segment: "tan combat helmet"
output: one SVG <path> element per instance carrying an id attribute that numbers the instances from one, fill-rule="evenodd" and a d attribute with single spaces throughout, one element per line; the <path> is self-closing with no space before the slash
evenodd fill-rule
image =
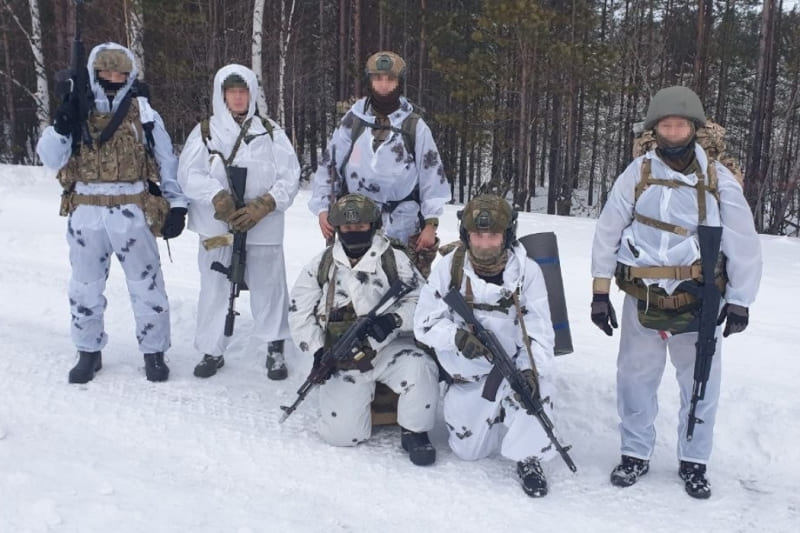
<path id="1" fill-rule="evenodd" d="M 381 216 L 380 208 L 369 198 L 360 194 L 347 194 L 339 199 L 332 207 L 328 215 L 328 220 L 331 225 L 337 228 L 342 225 L 347 224 L 354 224 L 367 223 L 376 228 L 380 226 Z"/>
<path id="2" fill-rule="evenodd" d="M 374 74 L 388 74 L 393 75 L 398 78 L 402 78 L 406 72 L 406 62 L 396 53 L 389 51 L 380 51 L 369 57 L 366 64 L 365 72 L 367 76 Z"/>
<path id="3" fill-rule="evenodd" d="M 504 247 L 510 247 L 516 240 L 516 228 L 517 214 L 505 199 L 497 195 L 486 194 L 475 197 L 467 203 L 459 215 L 460 219 L 460 226 L 459 233 L 463 242 L 467 245 L 469 241 L 468 232 L 487 232 L 504 234 Z"/>
<path id="4" fill-rule="evenodd" d="M 122 49 L 106 48 L 97 53 L 94 60 L 93 67 L 94 71 L 111 71 L 129 74 L 133 69 L 133 64 L 129 56 Z"/>
<path id="5" fill-rule="evenodd" d="M 670 116 L 676 116 L 685 118 L 693 122 L 696 128 L 704 127 L 706 120 L 702 104 L 696 93 L 687 87 L 679 86 L 672 86 L 659 90 L 650 100 L 644 125 L 645 130 L 653 129 L 661 119 Z"/>

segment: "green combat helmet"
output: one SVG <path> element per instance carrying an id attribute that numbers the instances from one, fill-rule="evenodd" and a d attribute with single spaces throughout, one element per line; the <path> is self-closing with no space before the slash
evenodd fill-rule
<path id="1" fill-rule="evenodd" d="M 129 56 L 121 49 L 106 48 L 98 52 L 95 57 L 92 68 L 96 71 L 110 71 L 129 74 L 133 69 L 133 65 Z"/>
<path id="2" fill-rule="evenodd" d="M 504 247 L 509 248 L 516 240 L 517 214 L 505 199 L 497 195 L 483 194 L 475 197 L 466 204 L 463 210 L 459 212 L 460 224 L 459 234 L 462 241 L 468 246 L 469 242 L 468 232 L 487 232 L 504 234 Z"/>
<path id="3" fill-rule="evenodd" d="M 248 85 L 244 78 L 240 75 L 236 73 L 231 73 L 223 80 L 222 87 L 223 91 L 233 88 L 238 88 L 249 89 Z"/>
<path id="4" fill-rule="evenodd" d="M 395 53 L 390 51 L 380 51 L 369 57 L 366 64 L 365 72 L 367 76 L 374 74 L 389 74 L 401 79 L 406 74 L 406 64 L 402 57 Z"/>
<path id="5" fill-rule="evenodd" d="M 365 196 L 360 194 L 347 194 L 339 199 L 332 207 L 328 215 L 328 220 L 330 224 L 337 228 L 342 225 L 347 224 L 354 224 L 367 223 L 372 225 L 379 224 L 381 220 L 381 213 L 379 208 L 372 200 Z"/>
<path id="6" fill-rule="evenodd" d="M 693 122 L 696 128 L 705 127 L 706 120 L 702 104 L 696 93 L 687 87 L 679 86 L 672 86 L 659 90 L 650 100 L 644 125 L 645 130 L 653 129 L 661 119 L 670 116 L 676 116 L 685 118 Z"/>

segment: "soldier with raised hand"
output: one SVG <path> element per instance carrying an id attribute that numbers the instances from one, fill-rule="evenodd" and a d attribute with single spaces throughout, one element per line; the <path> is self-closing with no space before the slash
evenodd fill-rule
<path id="1" fill-rule="evenodd" d="M 397 421 L 401 428 L 401 444 L 415 465 L 429 465 L 435 461 L 435 451 L 426 433 L 433 428 L 439 391 L 437 366 L 431 357 L 417 347 L 411 334 L 414 309 L 423 280 L 405 253 L 392 247 L 380 228 L 381 212 L 375 203 L 363 195 L 350 194 L 338 199 L 328 214 L 328 221 L 339 236 L 335 243 L 312 260 L 301 272 L 292 290 L 289 319 L 294 339 L 302 352 L 314 355 L 315 369 L 319 365 L 323 354 L 349 329 L 358 317 L 366 315 L 381 299 L 393 283 L 400 281 L 414 288 L 396 306 L 375 319 L 361 340 L 363 357 L 357 360 L 340 361 L 319 387 L 319 433 L 325 441 L 337 446 L 353 446 L 368 439 L 372 429 L 370 403 L 373 399 L 376 382 L 384 383 L 398 394 Z"/>
<path id="2" fill-rule="evenodd" d="M 753 219 L 739 183 L 725 166 L 711 159 L 696 140 L 696 131 L 706 123 L 703 108 L 698 96 L 687 87 L 675 86 L 659 90 L 649 103 L 644 129 L 654 129 L 656 147 L 633 161 L 617 179 L 597 223 L 592 252 L 593 295 L 590 319 L 610 337 L 618 325 L 615 311 L 609 299 L 610 280 L 613 276 L 626 295 L 621 319 L 621 336 L 617 364 L 617 386 L 622 462 L 611 471 L 611 484 L 622 487 L 632 486 L 648 470 L 656 439 L 654 422 L 658 409 L 657 393 L 665 366 L 667 348 L 676 373 L 680 394 L 677 454 L 679 463 L 678 472 L 690 497 L 705 499 L 712 494 L 705 470 L 711 454 L 714 425 L 720 386 L 721 338 L 744 330 L 748 323 L 748 308 L 754 301 L 760 280 L 762 264 L 759 240 L 754 228 Z M 716 334 L 716 343 L 703 398 L 697 402 L 695 417 L 704 422 L 695 427 L 691 441 L 686 436 L 694 379 L 701 300 L 697 297 L 701 262 L 717 262 L 717 283 L 724 291 Z M 722 228 L 720 257 L 701 257 L 697 230 L 700 225 Z M 726 321 L 724 332 L 718 326 Z"/>
<path id="3" fill-rule="evenodd" d="M 331 137 L 313 181 L 313 194 L 308 207 L 318 217 L 321 230 L 326 239 L 332 238 L 335 230 L 328 221 L 328 211 L 333 201 L 348 193 L 363 194 L 373 200 L 381 209 L 384 230 L 387 236 L 404 244 L 421 273 L 427 277 L 438 246 L 436 234 L 443 207 L 451 198 L 450 187 L 446 179 L 440 155 L 428 126 L 408 99 L 401 95 L 407 65 L 399 55 L 387 50 L 372 55 L 367 61 L 365 71 L 368 79 L 369 95 L 356 101 L 343 118 Z"/>
<path id="4" fill-rule="evenodd" d="M 45 130 L 37 145 L 37 153 L 46 167 L 60 170 L 58 177 L 64 189 L 62 212 L 68 216 L 67 233 L 72 271 L 69 287 L 72 339 L 78 351 L 78 362 L 69 372 L 69 383 L 87 383 L 102 366 L 101 352 L 109 340 L 104 327 L 105 285 L 109 274 L 112 255 L 116 255 L 124 271 L 136 323 L 136 339 L 144 357 L 146 378 L 151 381 L 166 381 L 170 371 L 164 361 L 164 353 L 170 346 L 170 317 L 156 237 L 175 238 L 183 231 L 187 202 L 176 180 L 176 162 L 171 141 L 160 116 L 149 104 L 145 87 L 136 80 L 137 70 L 132 52 L 118 44 L 109 42 L 93 47 L 87 63 L 91 104 L 85 129 L 79 124 L 78 98 L 70 98 L 59 106 L 53 125 Z M 73 139 L 74 131 L 87 131 L 86 138 Z"/>
<path id="5" fill-rule="evenodd" d="M 460 291 L 482 325 L 495 334 L 535 394 L 539 395 L 549 417 L 553 410 L 553 384 L 554 336 L 543 272 L 516 240 L 516 215 L 506 200 L 496 195 L 480 195 L 468 202 L 460 216 L 460 246 L 437 263 L 421 292 L 414 319 L 414 331 L 417 339 L 435 350 L 439 363 L 452 379 L 444 398 L 444 416 L 449 432 L 449 446 L 461 459 L 478 460 L 496 452 L 516 462 L 518 476 L 525 493 L 532 497 L 542 497 L 548 493 L 548 484 L 541 463 L 555 456 L 556 452 L 542 426 L 535 416 L 527 411 L 506 380 L 493 371 L 489 350 L 442 298 L 452 289 Z"/>
<path id="6" fill-rule="evenodd" d="M 243 65 L 229 64 L 216 73 L 213 84 L 213 114 L 194 128 L 187 139 L 179 160 L 178 179 L 191 201 L 188 227 L 199 235 L 198 262 L 201 275 L 195 346 L 204 356 L 194 369 L 194 375 L 203 378 L 213 376 L 225 363 L 224 355 L 230 339 L 225 330 L 230 284 L 225 274 L 213 268 L 215 264 L 227 266 L 231 264 L 233 253 L 231 243 L 223 238 L 231 231 L 246 233 L 244 281 L 250 292 L 250 306 L 254 323 L 248 352 L 265 356 L 268 379 L 283 380 L 288 374 L 284 356 L 285 341 L 290 335 L 287 318 L 288 300 L 283 249 L 284 215 L 298 193 L 300 169 L 296 154 L 284 130 L 271 120 L 257 115 L 255 103 L 258 87 L 255 73 Z M 241 175 L 245 173 L 244 207 L 237 208 L 228 179 L 228 170 L 235 167 Z"/>

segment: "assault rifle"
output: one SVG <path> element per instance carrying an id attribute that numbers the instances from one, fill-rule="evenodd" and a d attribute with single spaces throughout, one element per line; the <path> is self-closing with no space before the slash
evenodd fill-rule
<path id="1" fill-rule="evenodd" d="M 547 415 L 538 394 L 534 394 L 530 386 L 503 347 L 493 332 L 486 329 L 477 319 L 458 289 L 452 288 L 444 297 L 445 303 L 469 325 L 471 326 L 475 336 L 484 344 L 489 351 L 487 358 L 508 382 L 511 388 L 519 397 L 521 402 L 526 410 L 537 418 L 549 439 L 571 471 L 576 472 L 577 468 L 568 453 L 571 446 L 562 446 L 555 435 L 553 423 Z"/>
<path id="2" fill-rule="evenodd" d="M 81 35 L 81 29 L 83 12 L 82 5 L 90 0 L 73 0 L 75 5 L 75 27 L 74 38 L 71 49 L 70 66 L 68 70 L 61 71 L 56 74 L 56 92 L 62 102 L 74 101 L 78 110 L 78 120 L 72 131 L 72 154 L 77 154 L 80 149 L 81 141 L 88 146 L 92 146 L 92 139 L 87 124 L 90 106 L 90 97 L 91 91 L 89 84 L 85 50 Z"/>
<path id="3" fill-rule="evenodd" d="M 322 354 L 317 365 L 313 367 L 309 375 L 298 390 L 296 400 L 289 406 L 280 406 L 284 412 L 279 421 L 282 424 L 296 409 L 316 384 L 323 383 L 334 369 L 337 362 L 360 361 L 365 355 L 363 348 L 363 340 L 368 329 L 375 319 L 393 306 L 414 287 L 400 280 L 396 280 L 376 305 L 365 315 L 357 318 L 355 322 L 350 326 L 331 348 Z M 335 290 L 330 286 L 328 290 Z"/>
<path id="4" fill-rule="evenodd" d="M 229 337 L 233 335 L 235 317 L 239 314 L 235 309 L 235 301 L 241 290 L 248 290 L 244 278 L 246 263 L 246 246 L 247 232 L 233 231 L 233 241 L 231 262 L 230 266 L 226 267 L 216 260 L 211 265 L 211 269 L 225 275 L 231 283 L 228 307 L 224 329 L 224 336 Z M 246 185 L 247 169 L 242 167 L 226 166 L 226 172 L 236 210 L 245 206 L 244 197 Z"/>
<path id="5" fill-rule="evenodd" d="M 692 441 L 695 423 L 704 423 L 695 414 L 697 405 L 700 400 L 704 399 L 706 386 L 709 377 L 717 340 L 715 335 L 717 326 L 717 317 L 721 297 L 721 293 L 715 282 L 715 269 L 721 245 L 722 228 L 702 225 L 697 227 L 697 235 L 701 258 L 701 269 L 703 280 L 698 296 L 702 302 L 699 313 L 698 336 L 696 344 L 696 355 L 694 371 L 694 381 L 688 419 L 686 439 Z"/>

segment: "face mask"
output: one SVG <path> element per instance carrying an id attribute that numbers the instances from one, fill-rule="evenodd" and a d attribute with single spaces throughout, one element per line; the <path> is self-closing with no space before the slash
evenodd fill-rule
<path id="1" fill-rule="evenodd" d="M 363 231 L 338 232 L 342 245 L 347 256 L 351 258 L 361 258 L 371 246 L 374 233 L 374 229 L 370 229 Z"/>
<path id="2" fill-rule="evenodd" d="M 371 90 L 371 104 L 374 110 L 383 115 L 387 116 L 399 108 L 400 104 L 399 98 L 400 94 L 400 85 L 398 85 L 392 92 L 387 95 L 380 95 Z"/>
<path id="3" fill-rule="evenodd" d="M 496 264 L 501 258 L 505 250 L 502 245 L 498 247 L 486 248 L 479 248 L 474 246 L 470 247 L 470 253 L 473 263 L 483 266 L 490 266 Z"/>
<path id="4" fill-rule="evenodd" d="M 122 82 L 112 82 L 103 78 L 98 77 L 98 82 L 105 92 L 115 92 L 119 91 L 123 87 L 124 87 L 127 82 L 126 81 Z"/>

